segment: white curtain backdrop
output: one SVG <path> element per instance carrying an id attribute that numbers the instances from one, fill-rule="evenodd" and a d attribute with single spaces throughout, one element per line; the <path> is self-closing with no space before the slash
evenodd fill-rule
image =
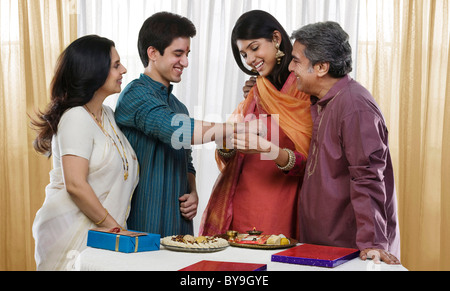
<path id="1" fill-rule="evenodd" d="M 242 99 L 242 88 L 247 76 L 239 70 L 232 55 L 230 42 L 231 32 L 238 17 L 245 12 L 256 9 L 264 10 L 274 15 L 285 28 L 288 34 L 306 24 L 322 21 L 332 20 L 340 23 L 350 36 L 353 50 L 354 70 L 351 77 L 356 75 L 359 0 L 78 0 L 78 35 L 97 34 L 112 39 L 128 72 L 124 77 L 123 88 L 144 71 L 138 55 L 137 46 L 138 33 L 144 20 L 158 11 L 168 11 L 182 15 L 190 19 L 197 27 L 197 35 L 192 41 L 189 67 L 184 71 L 181 83 L 174 85 L 174 93 L 188 108 L 193 118 L 214 122 L 224 122 Z M 196 236 L 203 211 L 206 206 L 214 183 L 219 173 L 214 160 L 214 143 L 206 145 L 194 147 L 194 165 L 197 171 L 197 188 L 200 200 L 198 213 L 194 221 L 194 228 Z M 118 96 L 116 95 L 108 98 L 105 103 L 114 109 Z"/>

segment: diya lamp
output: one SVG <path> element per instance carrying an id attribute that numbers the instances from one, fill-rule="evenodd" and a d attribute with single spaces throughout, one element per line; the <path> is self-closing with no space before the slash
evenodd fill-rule
<path id="1" fill-rule="evenodd" d="M 249 231 L 246 232 L 250 235 L 259 235 L 264 232 L 262 231 L 260 231 L 256 230 L 256 227 L 254 227 L 253 230 Z"/>

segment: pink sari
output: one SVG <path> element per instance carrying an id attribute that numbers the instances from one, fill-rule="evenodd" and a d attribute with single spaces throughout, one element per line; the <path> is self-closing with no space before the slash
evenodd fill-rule
<path id="1" fill-rule="evenodd" d="M 254 227 L 268 233 L 281 233 L 291 237 L 297 237 L 298 232 L 297 203 L 302 177 L 288 176 L 278 169 L 273 161 L 264 161 L 260 159 L 258 154 L 246 154 L 238 153 L 226 163 L 216 154 L 216 161 L 221 172 L 215 184 L 207 207 L 203 215 L 199 233 L 203 235 L 212 235 L 225 233 L 230 227 L 241 228 L 236 230 L 243 232 Z M 257 79 L 257 85 L 251 91 L 246 99 L 238 107 L 234 112 L 234 116 L 247 117 L 266 113 L 271 121 L 279 124 L 280 142 L 280 148 L 286 147 L 307 156 L 312 129 L 309 95 L 303 93 L 297 90 L 296 78 L 292 73 L 280 92 L 269 81 L 261 77 Z"/>

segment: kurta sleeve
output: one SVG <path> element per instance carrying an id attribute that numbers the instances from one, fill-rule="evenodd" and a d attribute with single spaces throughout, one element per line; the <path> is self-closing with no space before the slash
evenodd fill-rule
<path id="1" fill-rule="evenodd" d="M 356 242 L 360 249 L 371 248 L 388 249 L 388 240 L 386 232 L 387 222 L 387 216 L 385 207 L 386 195 L 386 191 L 384 175 L 384 171 L 386 167 L 388 153 L 387 136 L 387 130 L 381 117 L 371 111 L 357 111 L 343 119 L 341 130 L 341 139 L 346 157 L 349 163 L 350 183 L 350 198 L 355 214 L 357 227 Z"/>
<path id="2" fill-rule="evenodd" d="M 136 92 L 140 90 L 136 89 L 127 93 L 127 98 L 121 101 L 121 106 L 117 107 L 115 115 L 116 121 L 119 125 L 137 129 L 146 135 L 150 136 L 170 145 L 175 149 L 190 148 L 192 136 L 194 128 L 194 120 L 186 114 L 176 113 L 164 102 L 152 95 L 152 93 L 147 91 Z"/>

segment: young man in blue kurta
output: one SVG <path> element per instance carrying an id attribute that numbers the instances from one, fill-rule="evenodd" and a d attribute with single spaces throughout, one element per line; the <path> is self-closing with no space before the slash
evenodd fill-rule
<path id="1" fill-rule="evenodd" d="M 133 195 L 130 214 L 127 223 L 128 229 L 160 234 L 164 236 L 180 234 L 193 234 L 193 218 L 197 213 L 198 199 L 195 183 L 195 170 L 193 166 L 190 147 L 192 134 L 194 130 L 194 120 L 188 117 L 188 109 L 172 93 L 172 83 L 180 83 L 183 70 L 188 66 L 188 56 L 190 49 L 190 39 L 196 35 L 195 26 L 186 18 L 163 11 L 152 16 L 145 21 L 140 31 L 138 45 L 140 56 L 145 68 L 144 73 L 125 88 L 119 98 L 115 113 L 116 121 L 136 152 L 140 167 L 140 181 Z"/>

